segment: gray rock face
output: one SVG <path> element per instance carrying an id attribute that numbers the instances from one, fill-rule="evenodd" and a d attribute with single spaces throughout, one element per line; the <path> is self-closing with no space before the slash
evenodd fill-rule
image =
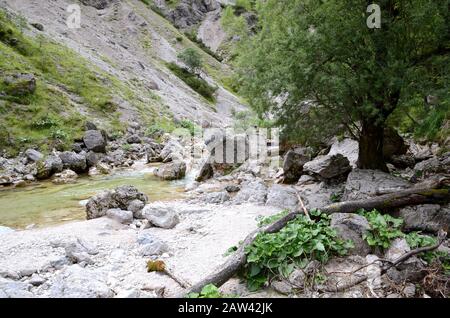
<path id="1" fill-rule="evenodd" d="M 286 154 L 284 158 L 283 164 L 284 176 L 284 182 L 289 183 L 293 183 L 297 182 L 303 173 L 303 165 L 311 160 L 311 155 L 307 154 L 307 150 L 303 148 L 297 148 L 293 150 L 289 150 Z"/>
<path id="2" fill-rule="evenodd" d="M 102 10 L 108 7 L 111 2 L 112 4 L 113 0 L 80 0 L 82 4 L 93 7 L 99 10 Z"/>
<path id="3" fill-rule="evenodd" d="M 351 168 L 349 160 L 341 154 L 337 154 L 335 155 L 329 155 L 316 157 L 314 160 L 309 162 L 304 165 L 304 171 L 312 175 L 317 176 L 323 179 L 331 179 L 343 176 L 344 175 L 351 171 Z"/>
<path id="4" fill-rule="evenodd" d="M 341 141 L 337 140 L 332 144 L 330 151 L 328 154 L 329 155 L 341 154 L 342 155 L 348 159 L 352 168 L 356 168 L 357 163 L 359 154 L 359 147 L 358 142 L 352 139 L 346 138 Z"/>
<path id="5" fill-rule="evenodd" d="M 56 276 L 52 278 L 49 282 L 50 287 L 49 292 L 49 296 L 52 298 L 110 298 L 114 296 L 113 291 L 108 287 L 106 282 L 107 278 L 105 273 L 95 269 L 83 268 L 77 264 L 75 264 L 64 269 Z"/>
<path id="6" fill-rule="evenodd" d="M 43 154 L 36 150 L 32 149 L 27 149 L 29 150 L 26 150 L 25 154 L 28 160 L 32 162 L 37 162 L 43 159 Z"/>
<path id="7" fill-rule="evenodd" d="M 204 19 L 206 13 L 219 9 L 221 7 L 217 1 L 203 0 L 182 0 L 176 7 L 172 9 L 168 9 L 164 7 L 160 7 L 166 11 L 166 16 L 176 27 L 181 28 L 186 28 L 200 22 Z"/>
<path id="8" fill-rule="evenodd" d="M 185 177 L 186 173 L 186 165 L 184 162 L 178 161 L 177 162 L 169 163 L 163 165 L 158 168 L 154 170 L 154 175 L 164 180 L 169 180 L 167 181 L 183 179 Z"/>
<path id="9" fill-rule="evenodd" d="M 77 154 L 74 152 L 71 152 L 67 151 L 62 153 L 59 156 L 63 164 L 64 169 L 68 169 L 72 170 L 77 173 L 83 173 L 87 171 L 87 166 L 86 159 L 85 155 L 81 154 Z"/>
<path id="10" fill-rule="evenodd" d="M 105 216 L 107 211 L 111 209 L 121 209 L 126 211 L 132 203 L 136 204 L 135 200 L 141 201 L 144 205 L 148 202 L 148 197 L 143 193 L 139 192 L 139 190 L 132 186 L 123 186 L 119 187 L 112 191 L 105 191 L 98 194 L 90 199 L 86 205 L 87 219 L 92 219 L 101 217 Z"/>
<path id="11" fill-rule="evenodd" d="M 442 207 L 439 205 L 426 204 L 428 205 L 423 205 L 407 207 L 403 208 L 399 211 L 399 215 L 404 221 L 404 229 L 407 231 L 421 231 L 426 232 L 437 233 L 439 230 L 444 229 L 449 226 L 450 222 L 450 205 Z"/>
<path id="12" fill-rule="evenodd" d="M 155 203 L 156 204 L 147 205 L 144 209 L 142 213 L 144 217 L 154 225 L 161 228 L 167 229 L 171 229 L 175 227 L 180 221 L 177 213 L 171 208 L 163 204 L 159 204 Z"/>
<path id="13" fill-rule="evenodd" d="M 350 240 L 354 243 L 354 248 L 348 252 L 352 254 L 358 255 L 365 256 L 370 253 L 370 248 L 366 241 L 363 239 L 363 235 L 370 230 L 370 226 L 368 222 L 365 217 L 355 214 L 340 213 L 336 213 L 331 215 L 331 227 L 335 229 L 339 237 L 344 240 Z"/>
<path id="14" fill-rule="evenodd" d="M 37 170 L 37 174 L 36 175 L 37 179 L 46 179 L 48 178 L 55 173 L 58 173 L 63 171 L 63 167 L 64 167 L 63 163 L 60 157 L 53 155 L 49 155 L 43 162 L 42 160 L 38 162 L 36 166 Z"/>
<path id="15" fill-rule="evenodd" d="M 342 199 L 348 201 L 366 199 L 376 195 L 376 194 L 387 190 L 404 189 L 411 187 L 410 183 L 402 179 L 380 171 L 356 169 L 349 174 L 345 188 L 344 194 Z"/>
<path id="16" fill-rule="evenodd" d="M 83 138 L 84 144 L 85 144 L 87 149 L 98 153 L 104 153 L 106 150 L 106 141 L 103 135 L 100 131 L 96 130 L 87 130 Z"/>
<path id="17" fill-rule="evenodd" d="M 122 224 L 131 224 L 133 221 L 133 212 L 119 209 L 109 209 L 106 213 L 107 216 L 112 219 L 117 221 Z"/>
<path id="18" fill-rule="evenodd" d="M 19 97 L 33 94 L 36 90 L 36 77 L 32 74 L 16 74 L 8 76 L 4 79 L 4 83 L 6 87 L 6 94 Z"/>
<path id="19" fill-rule="evenodd" d="M 137 241 L 140 246 L 141 244 L 140 252 L 142 256 L 151 256 L 160 255 L 168 251 L 168 245 L 153 235 L 149 233 L 145 232 L 143 232 L 138 235 Z"/>
<path id="20" fill-rule="evenodd" d="M 446 152 L 443 156 L 439 157 L 434 157 L 416 164 L 414 168 L 416 175 L 420 175 L 424 176 L 437 173 L 448 173 L 450 170 L 450 152 Z"/>
<path id="21" fill-rule="evenodd" d="M 183 148 L 181 144 L 178 141 L 174 140 L 170 140 L 166 145 L 160 152 L 160 160 L 165 163 L 173 161 L 181 160 L 183 157 L 182 152 L 183 154 Z"/>
<path id="22" fill-rule="evenodd" d="M 233 201 L 234 204 L 252 203 L 261 204 L 265 204 L 267 197 L 267 187 L 262 180 L 256 180 L 245 183 L 241 187 L 241 189 L 236 196 Z"/>
<path id="23" fill-rule="evenodd" d="M 278 207 L 282 209 L 288 209 L 292 211 L 298 208 L 299 204 L 297 196 L 295 190 L 290 187 L 283 186 L 276 184 L 271 186 L 268 191 L 267 200 L 266 204 L 270 206 Z"/>

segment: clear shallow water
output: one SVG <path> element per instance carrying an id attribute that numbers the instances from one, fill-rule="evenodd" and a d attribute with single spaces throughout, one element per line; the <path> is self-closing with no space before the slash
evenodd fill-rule
<path id="1" fill-rule="evenodd" d="M 41 227 L 48 226 L 70 221 L 85 219 L 85 209 L 82 203 L 97 193 L 103 190 L 113 189 L 122 185 L 132 185 L 148 195 L 150 201 L 165 201 L 182 198 L 184 188 L 184 181 L 172 182 L 162 181 L 151 174 L 152 167 L 142 165 L 130 170 L 117 171 L 108 176 L 90 177 L 80 177 L 76 184 L 55 185 L 48 181 L 39 183 L 25 188 L 15 189 L 0 189 L 0 225 L 15 228 L 22 229 L 31 224 Z"/>

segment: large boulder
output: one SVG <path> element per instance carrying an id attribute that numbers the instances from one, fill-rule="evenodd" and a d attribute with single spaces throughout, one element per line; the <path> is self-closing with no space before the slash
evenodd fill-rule
<path id="1" fill-rule="evenodd" d="M 370 226 L 366 218 L 362 216 L 356 214 L 340 213 L 336 213 L 331 215 L 331 227 L 337 231 L 338 237 L 344 240 L 350 240 L 354 243 L 354 248 L 349 251 L 352 255 L 353 254 L 364 256 L 370 253 L 370 247 L 367 243 L 363 238 L 363 235 L 370 230 Z"/>
<path id="2" fill-rule="evenodd" d="M 333 155 L 340 154 L 347 158 L 349 161 L 352 168 L 356 168 L 357 163 L 359 155 L 359 146 L 358 141 L 348 138 L 347 138 L 340 141 L 340 140 L 336 139 L 333 143 L 329 152 L 328 155 Z"/>
<path id="3" fill-rule="evenodd" d="M 267 197 L 267 191 L 268 191 L 267 187 L 262 180 L 256 179 L 258 180 L 249 181 L 242 184 L 241 189 L 234 198 L 233 203 L 236 204 L 252 203 L 261 204 L 265 204 Z"/>
<path id="4" fill-rule="evenodd" d="M 371 170 L 355 169 L 349 174 L 342 199 L 346 201 L 360 200 L 369 198 L 381 193 L 398 190 L 406 189 L 412 186 L 410 183 L 399 177 L 393 176 L 387 173 L 376 170 Z"/>
<path id="5" fill-rule="evenodd" d="M 20 97 L 32 94 L 36 91 L 36 77 L 32 74 L 16 74 L 7 76 L 4 80 L 5 88 L 6 93 L 13 96 Z"/>
<path id="6" fill-rule="evenodd" d="M 36 175 L 37 179 L 44 180 L 42 179 L 47 179 L 53 175 L 54 173 L 58 173 L 63 171 L 64 166 L 62 161 L 61 158 L 55 155 L 50 155 L 44 160 L 38 161 L 36 165 Z"/>
<path id="7" fill-rule="evenodd" d="M 299 204 L 297 194 L 293 188 L 281 185 L 275 184 L 269 188 L 267 196 L 267 200 L 266 204 L 270 206 L 277 207 L 283 209 L 294 210 L 298 208 Z"/>
<path id="8" fill-rule="evenodd" d="M 197 175 L 195 179 L 195 181 L 200 182 L 202 182 L 212 178 L 214 176 L 214 172 L 213 165 L 208 161 L 210 160 L 206 160 L 201 166 Z"/>
<path id="9" fill-rule="evenodd" d="M 403 229 L 409 232 L 412 231 L 419 231 L 435 233 L 442 229 L 446 229 L 450 224 L 450 205 L 445 206 L 441 207 L 440 205 L 426 204 L 427 205 L 412 206 L 403 208 L 399 210 L 398 214 L 404 221 Z"/>
<path id="10" fill-rule="evenodd" d="M 307 163 L 303 166 L 304 171 L 311 175 L 316 176 L 321 179 L 332 179 L 341 177 L 345 175 L 352 170 L 349 160 L 341 154 L 332 155 L 318 156 L 314 160 Z"/>
<path id="11" fill-rule="evenodd" d="M 63 164 L 64 168 L 64 169 L 68 169 L 72 170 L 77 173 L 83 173 L 87 171 L 87 164 L 85 155 L 82 153 L 78 154 L 74 152 L 67 151 L 59 154 L 59 156 Z"/>
<path id="12" fill-rule="evenodd" d="M 132 211 L 136 213 L 140 212 L 136 210 L 136 200 L 140 201 L 144 205 L 148 202 L 148 197 L 133 186 L 122 186 L 110 191 L 104 191 L 96 195 L 89 200 L 86 206 L 87 219 L 92 219 L 101 217 L 105 216 L 108 210 L 113 209 L 121 209 L 127 211 Z"/>
<path id="13" fill-rule="evenodd" d="M 403 155 L 407 153 L 408 147 L 404 140 L 398 133 L 395 129 L 387 127 L 384 132 L 383 154 L 385 159 L 389 159 L 395 155 Z"/>
<path id="14" fill-rule="evenodd" d="M 182 179 L 185 177 L 186 173 L 186 165 L 184 162 L 180 161 L 175 161 L 177 162 L 167 163 L 161 166 L 154 170 L 154 175 L 164 180 L 170 180 L 168 181 Z"/>
<path id="15" fill-rule="evenodd" d="M 43 154 L 38 151 L 34 149 L 29 149 L 25 151 L 25 156 L 27 157 L 28 161 L 33 162 L 37 162 L 43 159 Z"/>
<path id="16" fill-rule="evenodd" d="M 85 144 L 87 149 L 98 153 L 104 153 L 106 150 L 106 141 L 101 131 L 95 130 L 87 130 L 83 138 L 84 144 Z"/>
<path id="17" fill-rule="evenodd" d="M 167 229 L 171 229 L 175 227 L 180 221 L 177 212 L 173 210 L 173 208 L 162 203 L 156 203 L 145 206 L 142 212 L 143 217 L 150 221 L 154 225 L 161 228 Z"/>
<path id="18" fill-rule="evenodd" d="M 304 164 L 310 161 L 311 157 L 305 148 L 298 148 L 290 150 L 286 153 L 283 163 L 284 177 L 284 183 L 293 183 L 297 182 L 303 173 L 303 168 Z"/>
<path id="19" fill-rule="evenodd" d="M 183 158 L 183 148 L 181 144 L 178 141 L 174 140 L 170 140 L 162 150 L 161 149 L 160 156 L 160 161 L 166 163 L 168 162 L 182 160 Z"/>

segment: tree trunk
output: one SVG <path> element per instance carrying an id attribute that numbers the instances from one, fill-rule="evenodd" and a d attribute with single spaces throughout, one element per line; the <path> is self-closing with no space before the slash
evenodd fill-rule
<path id="1" fill-rule="evenodd" d="M 368 120 L 364 120 L 362 123 L 362 127 L 359 142 L 359 151 L 358 168 L 365 169 L 380 170 L 385 172 L 389 172 L 385 162 L 383 154 L 384 132 L 384 122 L 381 124 L 375 124 L 375 120 L 372 121 Z"/>

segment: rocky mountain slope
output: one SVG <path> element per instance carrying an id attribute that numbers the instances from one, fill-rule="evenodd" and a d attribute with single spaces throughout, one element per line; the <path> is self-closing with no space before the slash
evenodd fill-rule
<path id="1" fill-rule="evenodd" d="M 62 0 L 50 1 L 2 0 L 0 7 L 21 22 L 26 21 L 23 30 L 24 36 L 38 43 L 51 39 L 60 49 L 68 47 L 69 51 L 60 55 L 74 58 L 73 65 L 86 64 L 85 70 L 80 73 L 89 78 L 95 77 L 95 81 L 100 83 L 109 94 L 105 109 L 97 110 L 83 94 L 77 94 L 70 86 L 47 77 L 41 70 L 31 69 L 36 77 L 37 87 L 45 87 L 66 101 L 60 108 L 59 115 L 74 113 L 100 124 L 107 122 L 126 127 L 127 122 L 140 122 L 144 124 L 167 122 L 171 124 L 187 119 L 204 126 L 225 126 L 231 124 L 231 110 L 241 110 L 245 108 L 236 96 L 223 87 L 222 81 L 231 75 L 231 69 L 203 51 L 193 42 L 142 1 L 136 0 L 81 1 L 81 29 L 69 29 L 66 23 L 70 13 L 66 10 L 74 1 Z M 167 62 L 177 62 L 177 54 L 187 47 L 194 47 L 202 56 L 205 64 L 203 78 L 212 85 L 217 87 L 216 103 L 208 102 L 165 67 Z M 12 131 L 7 137 L 14 139 L 16 125 L 9 118 L 4 125 L 11 127 Z M 19 115 L 8 113 L 8 109 L 14 108 L 17 113 L 17 108 L 0 100 L 10 118 Z M 11 48 L 6 45 L 1 48 L 0 53 L 8 60 Z M 84 76 L 74 72 L 75 66 L 66 70 L 66 78 L 73 76 Z M 6 72 L 2 71 L 3 76 L 14 72 L 14 66 Z M 56 67 L 65 68 L 60 62 Z M 22 67 L 15 72 L 23 73 Z M 87 84 L 86 91 L 92 90 Z M 95 74 L 86 74 L 91 71 Z M 55 98 L 51 98 L 53 104 Z"/>

